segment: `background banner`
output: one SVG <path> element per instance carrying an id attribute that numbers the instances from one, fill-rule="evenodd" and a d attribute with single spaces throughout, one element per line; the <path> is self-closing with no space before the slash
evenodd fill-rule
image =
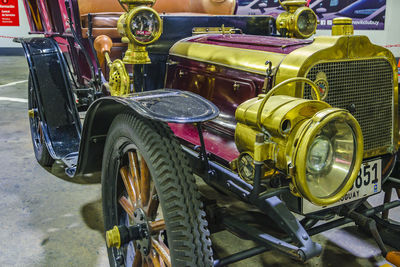
<path id="1" fill-rule="evenodd" d="M 0 26 L 19 26 L 19 19 L 18 4 L 18 0 L 0 0 Z"/>
<path id="2" fill-rule="evenodd" d="M 353 19 L 354 30 L 384 30 L 386 6 L 386 0 L 312 0 L 308 2 L 311 9 L 312 8 L 317 15 L 320 22 L 317 29 L 331 29 L 333 19 L 337 17 L 348 17 Z M 242 15 L 268 15 L 277 16 L 284 11 L 280 6 L 278 0 L 238 0 L 238 5 L 237 14 Z"/>

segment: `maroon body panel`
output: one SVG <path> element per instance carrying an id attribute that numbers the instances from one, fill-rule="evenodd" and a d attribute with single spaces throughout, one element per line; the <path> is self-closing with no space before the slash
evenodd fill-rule
<path id="1" fill-rule="evenodd" d="M 287 38 L 268 36 L 256 36 L 252 35 L 232 34 L 218 35 L 209 35 L 201 36 L 187 40 L 190 42 L 194 42 L 206 44 L 216 45 L 229 47 L 246 49 L 263 51 L 284 54 L 288 54 L 297 49 L 305 46 L 313 42 L 312 40 L 307 40 Z"/>
<path id="2" fill-rule="evenodd" d="M 238 105 L 250 98 L 257 96 L 261 91 L 265 77 L 263 76 L 225 67 L 178 57 L 172 56 L 169 58 L 177 64 L 168 67 L 166 83 L 166 88 L 174 88 L 193 92 L 213 102 L 220 110 L 221 114 L 219 119 L 229 123 L 235 123 L 234 113 Z"/>
<path id="3" fill-rule="evenodd" d="M 236 147 L 233 136 L 229 136 L 219 133 L 211 132 L 206 126 L 203 130 L 203 134 L 205 145 L 207 152 L 211 153 L 218 157 L 219 161 L 227 166 L 229 162 L 233 161 L 235 159 L 240 155 Z M 169 125 L 172 130 L 177 137 L 187 142 L 196 146 L 199 146 L 200 144 L 199 136 L 197 130 L 193 125 L 187 124 L 174 124 L 170 123 Z"/>

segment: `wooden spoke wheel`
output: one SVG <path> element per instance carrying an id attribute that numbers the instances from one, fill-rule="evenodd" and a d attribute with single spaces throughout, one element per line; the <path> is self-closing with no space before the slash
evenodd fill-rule
<path id="1" fill-rule="evenodd" d="M 43 131 L 43 124 L 40 118 L 40 106 L 39 108 L 36 92 L 34 89 L 31 75 L 30 74 L 28 84 L 28 100 L 29 120 L 32 140 L 35 156 L 39 164 L 43 166 L 50 166 L 53 164 L 54 160 L 49 153 L 45 141 Z"/>
<path id="2" fill-rule="evenodd" d="M 115 226 L 140 227 L 140 238 L 123 242 L 119 248 L 108 248 L 110 266 L 213 266 L 212 253 L 207 224 L 193 176 L 188 166 L 188 162 L 172 132 L 166 124 L 154 122 L 128 114 L 116 116 L 112 124 L 107 137 L 103 158 L 102 177 L 103 209 L 106 230 L 110 230 Z"/>

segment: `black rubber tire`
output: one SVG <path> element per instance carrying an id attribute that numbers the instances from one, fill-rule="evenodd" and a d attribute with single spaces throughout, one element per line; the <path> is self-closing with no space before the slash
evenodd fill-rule
<path id="1" fill-rule="evenodd" d="M 44 141 L 40 134 L 40 129 L 39 129 L 41 121 L 39 115 L 40 111 L 40 107 L 38 105 L 37 99 L 36 92 L 33 87 L 32 77 L 29 74 L 28 87 L 28 110 L 36 109 L 37 111 L 35 118 L 29 117 L 30 129 L 33 147 L 34 153 L 37 160 L 40 165 L 46 167 L 50 166 L 54 163 L 54 159 L 52 158 Z"/>
<path id="2" fill-rule="evenodd" d="M 103 157 L 102 170 L 102 194 L 105 231 L 110 229 L 121 222 L 126 215 L 125 211 L 118 207 L 117 198 L 118 188 L 122 181 L 119 173 L 120 161 L 127 147 L 133 144 L 141 154 L 146 162 L 157 191 L 165 222 L 168 244 L 172 266 L 213 266 L 213 258 L 210 235 L 202 205 L 193 174 L 190 170 L 187 159 L 174 135 L 167 124 L 148 120 L 131 114 L 121 114 L 114 119 L 107 136 Z M 115 258 L 118 252 L 116 248 L 107 250 L 111 266 L 124 266 L 117 262 Z"/>

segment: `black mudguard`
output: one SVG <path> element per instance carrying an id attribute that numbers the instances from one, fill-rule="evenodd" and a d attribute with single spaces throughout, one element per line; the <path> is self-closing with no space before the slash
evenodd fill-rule
<path id="1" fill-rule="evenodd" d="M 101 167 L 104 145 L 108 130 L 113 120 L 119 113 L 130 112 L 148 119 L 170 123 L 195 123 L 207 121 L 216 118 L 219 114 L 218 108 L 212 103 L 198 95 L 185 91 L 169 89 L 161 89 L 141 93 L 133 94 L 126 97 L 104 97 L 97 100 L 91 105 L 86 115 L 82 133 L 82 138 L 79 153 L 79 157 L 74 165 L 66 171 L 69 176 L 80 176 L 89 178 L 88 174 L 94 173 L 100 171 Z"/>
<path id="2" fill-rule="evenodd" d="M 79 116 L 74 100 L 74 96 L 71 87 L 71 83 L 68 76 L 68 71 L 65 59 L 56 41 L 51 38 L 28 38 L 26 39 L 17 39 L 16 41 L 22 44 L 28 62 L 32 85 L 38 97 L 39 113 L 40 118 L 44 125 L 43 131 L 47 147 L 51 156 L 55 159 L 64 159 L 70 154 L 78 151 L 80 139 L 81 127 Z"/>

